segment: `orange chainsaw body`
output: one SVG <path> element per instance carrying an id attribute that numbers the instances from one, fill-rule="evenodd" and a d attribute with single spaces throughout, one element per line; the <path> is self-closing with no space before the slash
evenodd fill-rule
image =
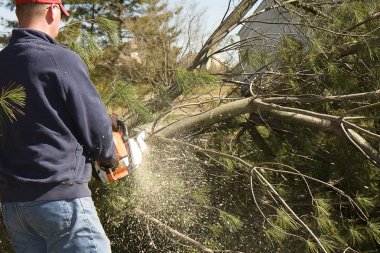
<path id="1" fill-rule="evenodd" d="M 119 163 L 117 167 L 112 169 L 107 169 L 101 168 L 98 162 L 95 162 L 93 165 L 94 170 L 100 180 L 104 183 L 108 183 L 116 181 L 129 175 L 130 173 L 128 167 L 130 166 L 129 159 L 129 152 L 127 147 L 123 140 L 124 135 L 123 132 L 113 132 L 113 139 L 116 153 L 119 159 Z"/>
<path id="2" fill-rule="evenodd" d="M 125 157 L 129 155 L 126 147 L 122 139 L 123 133 L 119 132 L 113 132 L 113 138 L 117 155 L 121 158 Z"/>
<path id="3" fill-rule="evenodd" d="M 116 153 L 120 159 L 118 167 L 117 167 L 111 171 L 111 169 L 107 175 L 108 179 L 110 182 L 115 181 L 127 176 L 129 174 L 128 169 L 128 164 L 129 166 L 128 160 L 128 156 L 129 154 L 125 144 L 122 139 L 123 133 L 119 132 L 113 132 L 113 137 Z"/>

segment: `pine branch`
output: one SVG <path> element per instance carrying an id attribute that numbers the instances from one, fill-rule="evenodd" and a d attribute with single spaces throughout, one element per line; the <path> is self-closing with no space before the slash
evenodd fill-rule
<path id="1" fill-rule="evenodd" d="M 26 97 L 25 90 L 21 85 L 11 84 L 1 90 L 0 95 L 0 112 L 2 111 L 8 119 L 12 122 L 16 121 L 17 120 L 17 116 L 21 115 L 25 115 L 22 109 L 25 105 L 26 101 Z M 0 118 L 0 121 L 4 119 Z"/>

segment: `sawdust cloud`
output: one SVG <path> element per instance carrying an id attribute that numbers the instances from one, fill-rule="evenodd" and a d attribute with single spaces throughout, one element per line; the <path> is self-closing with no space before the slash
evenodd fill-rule
<path id="1" fill-rule="evenodd" d="M 166 145 L 151 147 L 146 155 L 146 160 L 134 175 L 136 200 L 135 205 L 139 208 L 153 215 L 169 220 L 179 218 L 184 211 L 191 212 L 194 216 L 201 215 L 194 207 L 198 204 L 197 198 L 201 195 L 205 198 L 209 197 L 204 194 L 207 187 L 207 181 L 204 169 L 194 153 L 189 149 Z"/>

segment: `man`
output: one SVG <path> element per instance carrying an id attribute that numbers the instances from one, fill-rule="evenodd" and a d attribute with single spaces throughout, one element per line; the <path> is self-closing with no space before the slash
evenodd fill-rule
<path id="1" fill-rule="evenodd" d="M 89 78 L 86 67 L 78 55 L 60 45 L 54 40 L 58 34 L 61 18 L 61 12 L 68 15 L 60 0 L 16 0 L 16 14 L 19 21 L 19 28 L 14 30 L 8 46 L 0 52 L 0 90 L 6 89 L 12 84 L 23 85 L 26 93 L 26 104 L 23 109 L 24 114 L 12 123 L 4 119 L 0 126 L 0 189 L 3 218 L 15 252 L 41 253 L 45 252 L 90 253 L 100 253 L 111 252 L 109 240 L 105 234 L 92 201 L 88 183 L 91 177 L 91 167 L 88 159 L 99 160 L 104 167 L 112 167 L 118 162 L 113 159 L 115 154 L 110 120 L 104 105 Z"/>

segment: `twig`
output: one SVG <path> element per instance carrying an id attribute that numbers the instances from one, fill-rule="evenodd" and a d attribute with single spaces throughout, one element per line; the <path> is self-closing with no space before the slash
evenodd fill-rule
<path id="1" fill-rule="evenodd" d="M 183 241 L 184 241 L 192 245 L 196 248 L 204 252 L 208 252 L 211 253 L 215 252 L 215 251 L 205 246 L 199 242 L 191 238 L 186 235 L 181 233 L 165 224 L 143 211 L 139 209 L 135 209 L 134 212 L 139 215 L 150 221 L 169 232 L 174 236 L 178 238 Z"/>
<path id="2" fill-rule="evenodd" d="M 345 114 L 346 115 L 353 114 L 351 113 L 356 112 L 367 109 L 379 106 L 380 104 L 380 102 L 378 102 L 376 103 L 363 106 L 347 111 Z"/>
<path id="3" fill-rule="evenodd" d="M 283 25 L 287 25 L 300 26 L 307 27 L 313 29 L 319 30 L 330 33 L 336 35 L 350 37 L 369 37 L 369 35 L 359 34 L 344 33 L 338 32 L 333 31 L 322 27 L 300 23 L 288 22 L 273 22 L 269 21 L 255 20 L 251 21 L 249 20 L 245 20 L 244 23 L 260 23 L 264 24 Z M 240 21 L 239 24 L 242 24 Z"/>
<path id="4" fill-rule="evenodd" d="M 380 165 L 380 157 L 376 156 L 373 155 L 374 152 L 378 152 L 371 147 L 366 147 L 365 144 L 360 143 L 360 144 L 355 140 L 359 139 L 356 137 L 362 138 L 361 136 L 351 129 L 346 129 L 343 122 L 340 125 L 343 132 L 349 141 L 366 157 L 375 165 L 379 167 Z"/>
<path id="5" fill-rule="evenodd" d="M 368 221 L 368 217 L 366 216 L 364 212 L 354 200 L 348 195 L 345 192 L 338 188 L 333 185 L 327 183 L 318 179 L 308 176 L 303 174 L 303 177 L 309 180 L 317 182 L 330 188 L 337 192 L 339 194 L 348 199 L 352 206 L 358 210 L 360 214 L 359 213 L 360 218 L 364 220 L 364 221 Z M 291 171 L 283 170 L 278 170 L 265 167 L 258 165 L 260 169 L 279 173 L 283 173 L 288 174 L 301 176 L 299 174 Z M 282 164 L 280 164 L 280 165 L 286 167 L 286 168 L 290 168 L 292 167 Z M 279 164 L 273 163 L 262 163 L 264 164 L 268 164 L 279 165 Z"/>
<path id="6" fill-rule="evenodd" d="M 377 12 L 371 15 L 371 16 L 364 20 L 351 27 L 348 29 L 347 30 L 347 31 L 351 31 L 362 25 L 367 23 L 371 21 L 380 17 L 380 12 Z"/>
<path id="7" fill-rule="evenodd" d="M 293 210 L 281 196 L 276 190 L 270 182 L 259 172 L 258 173 L 257 167 L 253 167 L 252 171 L 254 171 L 256 175 L 264 181 L 266 185 L 277 198 L 288 212 L 292 215 L 307 232 L 311 235 L 314 240 L 318 245 L 323 252 L 326 253 L 328 252 L 323 245 L 319 239 L 309 227 Z"/>
<path id="8" fill-rule="evenodd" d="M 369 135 L 369 136 L 373 137 L 377 139 L 380 139 L 380 135 L 374 133 L 365 129 L 354 124 L 345 120 L 345 118 L 343 118 L 342 121 L 342 123 L 349 125 L 352 128 L 354 128 Z"/>
<path id="9" fill-rule="evenodd" d="M 264 220 L 274 228 L 280 232 L 286 234 L 286 235 L 294 237 L 301 240 L 306 241 L 305 239 L 300 236 L 290 233 L 284 230 L 271 222 L 269 218 L 267 218 L 257 201 L 253 188 L 253 171 L 251 171 L 250 184 L 251 192 L 255 205 L 258 209 L 261 215 L 263 216 Z"/>

